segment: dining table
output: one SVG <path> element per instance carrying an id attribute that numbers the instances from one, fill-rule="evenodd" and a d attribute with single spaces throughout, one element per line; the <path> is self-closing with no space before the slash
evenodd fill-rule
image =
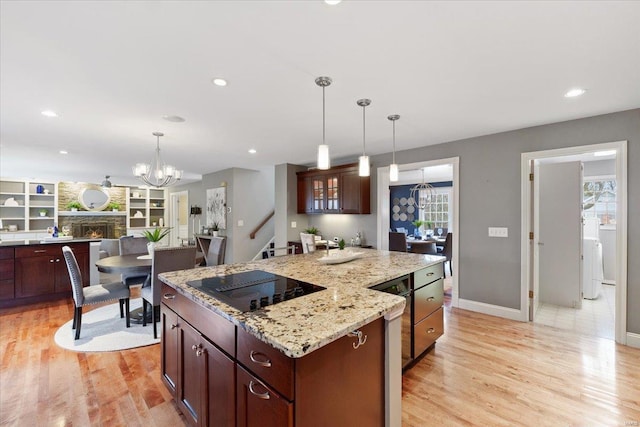
<path id="1" fill-rule="evenodd" d="M 128 254 L 126 255 L 120 255 L 103 258 L 97 261 L 95 265 L 100 272 L 111 274 L 144 275 L 144 274 L 151 275 L 152 263 L 151 255 L 147 254 Z M 142 308 L 131 310 L 129 316 L 131 321 L 138 323 L 143 323 L 143 313 Z M 148 322 L 151 322 L 151 311 L 145 313 Z"/>

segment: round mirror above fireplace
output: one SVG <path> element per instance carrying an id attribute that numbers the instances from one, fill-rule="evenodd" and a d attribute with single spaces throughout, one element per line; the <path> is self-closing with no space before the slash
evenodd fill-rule
<path id="1" fill-rule="evenodd" d="M 110 196 L 107 190 L 97 185 L 90 184 L 81 190 L 78 199 L 83 208 L 89 211 L 101 211 L 105 209 L 109 203 L 110 199 Z"/>

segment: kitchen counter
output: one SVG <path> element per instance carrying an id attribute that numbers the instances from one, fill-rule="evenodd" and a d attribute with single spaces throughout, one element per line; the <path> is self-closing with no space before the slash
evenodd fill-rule
<path id="1" fill-rule="evenodd" d="M 201 268 L 160 274 L 160 279 L 181 294 L 230 321 L 290 357 L 299 358 L 383 316 L 403 311 L 405 304 L 405 298 L 368 289 L 370 287 L 444 261 L 444 257 L 364 249 L 356 249 L 363 254 L 361 258 L 343 264 L 325 265 L 317 260 L 326 254 L 321 251 L 308 254 L 279 257 L 244 263 Z M 261 270 L 325 287 L 325 290 L 274 305 L 252 312 L 243 313 L 210 296 L 187 285 L 187 281 L 242 272 L 253 270 Z"/>
<path id="2" fill-rule="evenodd" d="M 0 247 L 20 247 L 37 245 L 46 244 L 62 244 L 73 243 L 94 242 L 98 242 L 102 239 L 77 238 L 72 239 L 52 240 L 45 239 L 17 240 L 12 240 L 0 241 Z"/>

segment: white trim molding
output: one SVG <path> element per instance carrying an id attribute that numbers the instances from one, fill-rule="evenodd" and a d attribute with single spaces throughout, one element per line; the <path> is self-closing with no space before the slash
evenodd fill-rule
<path id="1" fill-rule="evenodd" d="M 521 310 L 512 308 L 504 307 L 486 303 L 464 299 L 458 299 L 459 303 L 458 309 L 459 308 L 481 313 L 517 321 L 521 321 Z"/>
<path id="2" fill-rule="evenodd" d="M 627 332 L 626 337 L 626 345 L 630 346 L 631 347 L 640 348 L 640 334 L 633 333 L 629 332 Z"/>

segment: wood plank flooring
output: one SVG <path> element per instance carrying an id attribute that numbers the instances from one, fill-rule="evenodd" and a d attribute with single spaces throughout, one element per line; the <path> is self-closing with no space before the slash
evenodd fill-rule
<path id="1" fill-rule="evenodd" d="M 445 311 L 446 332 L 434 349 L 403 376 L 403 426 L 516 426 L 638 426 L 640 422 L 640 350 L 618 345 L 606 339 L 582 336 L 545 326 L 516 322 L 447 307 Z M 76 353 L 58 348 L 53 339 L 54 331 L 73 316 L 69 300 L 0 311 L 0 425 L 5 426 L 125 426 L 182 426 L 185 422 L 160 379 L 160 354 L 158 345 L 110 353 Z"/>

